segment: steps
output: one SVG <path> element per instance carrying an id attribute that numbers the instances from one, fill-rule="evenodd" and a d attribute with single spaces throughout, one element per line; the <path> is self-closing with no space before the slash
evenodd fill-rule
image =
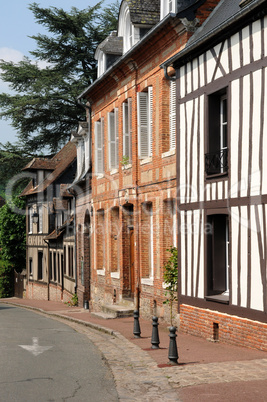
<path id="1" fill-rule="evenodd" d="M 118 318 L 127 317 L 132 317 L 133 315 L 134 310 L 135 310 L 133 301 L 130 299 L 123 299 L 119 304 L 107 305 L 102 305 L 102 311 L 100 312 L 93 312 L 92 314 L 98 317 L 106 319 Z"/>

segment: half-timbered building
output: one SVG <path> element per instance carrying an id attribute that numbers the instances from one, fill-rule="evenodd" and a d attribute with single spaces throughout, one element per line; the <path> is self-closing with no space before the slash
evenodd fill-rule
<path id="1" fill-rule="evenodd" d="M 31 179 L 28 185 L 20 195 L 26 197 L 26 267 L 27 273 L 26 298 L 60 301 L 68 301 L 76 291 L 76 275 L 74 233 L 74 209 L 73 196 L 67 191 L 69 186 L 72 182 L 76 172 L 76 146 L 69 141 L 53 158 L 34 158 L 23 170 Z"/>
<path id="2" fill-rule="evenodd" d="M 103 308 L 113 311 L 127 301 L 132 306 L 139 308 L 142 315 L 148 317 L 155 313 L 160 317 L 167 318 L 163 303 L 165 297 L 163 285 L 163 267 L 169 255 L 167 249 L 177 243 L 175 214 L 176 180 L 175 105 L 175 81 L 167 78 L 159 65 L 183 48 L 197 26 L 201 25 L 218 2 L 218 0 L 181 1 L 149 0 L 136 1 L 122 0 L 118 20 L 118 32 L 113 32 L 97 47 L 95 55 L 98 62 L 98 78 L 78 97 L 87 110 L 88 130 L 83 130 L 80 124 L 77 133 L 71 138 L 77 145 L 78 164 L 81 168 L 81 179 L 76 180 L 77 249 L 78 291 L 79 303 L 83 305 L 85 298 L 90 298 L 90 308 L 97 310 Z M 82 188 L 81 180 L 85 180 L 90 165 L 91 166 L 91 180 L 85 192 L 78 190 Z M 86 144 L 91 159 L 87 162 Z"/>
<path id="3" fill-rule="evenodd" d="M 267 136 L 267 3 L 262 0 L 221 0 L 211 15 L 190 39 L 185 48 L 161 66 L 167 71 L 171 65 L 176 71 L 177 101 L 177 168 L 179 283 L 179 309 L 181 330 L 215 340 L 219 340 L 267 350 L 267 216 L 267 160 L 266 156 Z"/>

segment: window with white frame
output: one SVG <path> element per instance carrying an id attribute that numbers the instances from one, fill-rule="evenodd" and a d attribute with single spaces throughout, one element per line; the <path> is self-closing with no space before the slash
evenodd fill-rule
<path id="1" fill-rule="evenodd" d="M 169 118 L 170 136 L 170 149 L 175 149 L 176 147 L 176 81 L 171 81 L 170 84 L 170 113 Z"/>
<path id="2" fill-rule="evenodd" d="M 103 174 L 104 172 L 104 120 L 102 117 L 99 121 L 95 122 L 95 170 L 96 174 Z"/>
<path id="3" fill-rule="evenodd" d="M 160 19 L 163 19 L 167 14 L 172 13 L 176 13 L 177 11 L 177 0 L 161 0 L 160 17 Z"/>
<path id="4" fill-rule="evenodd" d="M 153 122 L 153 87 L 148 87 L 148 92 L 137 92 L 137 104 L 138 134 L 138 148 L 139 158 L 142 159 L 152 156 L 152 144 Z"/>
<path id="5" fill-rule="evenodd" d="M 41 204 L 39 207 L 38 205 L 38 213 L 39 217 L 38 220 L 38 232 L 41 233 L 43 232 L 43 208 Z"/>
<path id="6" fill-rule="evenodd" d="M 128 161 L 130 164 L 132 161 L 132 99 L 130 98 L 125 102 L 123 104 L 123 155 Z"/>
<path id="7" fill-rule="evenodd" d="M 119 165 L 118 156 L 118 110 L 116 107 L 112 112 L 108 113 L 108 130 L 109 152 L 109 168 L 110 170 L 115 169 L 117 169 Z"/>
<path id="8" fill-rule="evenodd" d="M 33 232 L 33 209 L 34 208 L 30 207 L 28 209 L 28 232 L 31 233 Z"/>

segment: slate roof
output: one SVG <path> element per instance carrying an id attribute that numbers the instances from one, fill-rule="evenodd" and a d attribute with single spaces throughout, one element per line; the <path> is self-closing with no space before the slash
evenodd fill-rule
<path id="1" fill-rule="evenodd" d="M 47 187 L 57 180 L 61 175 L 69 166 L 76 158 L 76 145 L 69 141 L 54 157 L 50 159 L 46 159 L 46 166 L 54 167 L 52 171 L 44 180 L 44 181 L 35 187 L 34 188 L 32 184 L 32 180 L 19 196 L 25 196 L 33 194 L 42 192 L 47 189 Z M 32 166 L 30 162 L 23 170 L 32 170 Z M 40 167 L 39 169 L 44 169 Z"/>
<path id="2" fill-rule="evenodd" d="M 156 24 L 160 21 L 160 0 L 126 0 L 129 6 L 131 22 L 135 25 L 143 24 L 152 26 Z"/>
<path id="3" fill-rule="evenodd" d="M 210 41 L 212 40 L 216 42 L 222 41 L 223 35 L 229 35 L 230 27 L 236 29 L 238 25 L 237 22 L 246 16 L 251 14 L 259 6 L 266 4 L 266 0 L 221 0 L 220 2 L 201 26 L 188 41 L 184 49 L 161 65 L 161 67 L 166 66 L 174 65 L 178 66 L 180 63 L 184 63 L 189 55 L 196 55 L 196 50 L 203 46 L 209 47 L 215 45 Z"/>
<path id="4" fill-rule="evenodd" d="M 115 31 L 113 31 L 107 38 L 98 45 L 97 50 L 102 50 L 104 53 L 109 54 L 122 55 L 123 51 L 123 38 L 117 36 L 117 32 Z"/>

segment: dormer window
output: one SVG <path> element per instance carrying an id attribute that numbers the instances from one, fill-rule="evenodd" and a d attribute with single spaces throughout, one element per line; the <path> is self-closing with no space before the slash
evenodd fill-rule
<path id="1" fill-rule="evenodd" d="M 112 66 L 115 62 L 122 54 L 122 38 L 118 36 L 116 31 L 113 31 L 104 41 L 99 44 L 96 50 L 95 54 L 95 58 L 98 62 L 98 77 L 105 73 L 106 70 Z"/>
<path id="2" fill-rule="evenodd" d="M 160 18 L 162 20 L 167 14 L 172 13 L 176 13 L 177 11 L 177 0 L 161 0 Z"/>

